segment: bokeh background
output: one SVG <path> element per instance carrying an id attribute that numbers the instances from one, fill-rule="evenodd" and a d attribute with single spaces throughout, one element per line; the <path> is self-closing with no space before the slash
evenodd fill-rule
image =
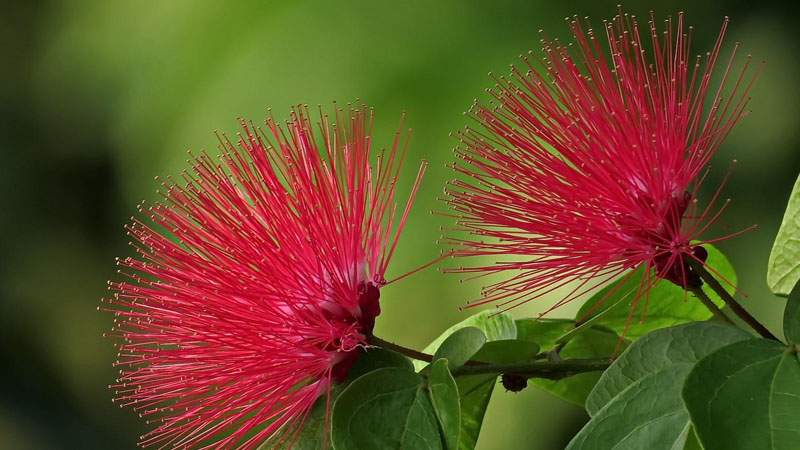
<path id="1" fill-rule="evenodd" d="M 450 174 L 442 165 L 451 161 L 454 142 L 447 134 L 467 124 L 461 113 L 491 84 L 486 72 L 504 73 L 519 54 L 538 47 L 538 29 L 546 29 L 549 35 L 567 37 L 564 16 L 589 15 L 596 23 L 615 14 L 618 0 L 546 1 L 281 1 L 236 2 L 184 0 L 122 2 L 102 1 L 4 1 L 0 8 L 0 288 L 0 449 L 132 449 L 146 426 L 132 411 L 112 405 L 107 385 L 115 379 L 113 343 L 101 337 L 113 318 L 95 310 L 115 269 L 114 256 L 130 254 L 122 227 L 141 199 L 154 197 L 154 177 L 183 170 L 186 149 L 215 148 L 214 129 L 235 133 L 237 116 L 261 120 L 270 106 L 282 118 L 292 104 L 342 102 L 358 98 L 376 108 L 375 142 L 389 142 L 401 110 L 408 111 L 407 124 L 414 129 L 409 160 L 427 159 L 431 164 L 391 268 L 398 275 L 434 258 L 440 250 L 434 243 L 447 219 L 428 215 Z M 662 1 L 625 3 L 626 10 L 643 18 L 652 7 L 659 19 L 682 10 L 695 29 L 694 52 L 709 50 L 725 15 L 732 20 L 726 48 L 741 40 L 743 52 L 768 61 L 752 93 L 752 114 L 741 122 L 716 157 L 709 187 L 718 183 L 733 158 L 740 161 L 724 193 L 734 200 L 714 234 L 758 224 L 757 230 L 719 245 L 738 267 L 741 288 L 751 295 L 743 302 L 776 331 L 783 302 L 771 296 L 765 286 L 765 265 L 789 192 L 800 167 L 800 100 L 796 2 L 756 1 Z M 458 277 L 428 270 L 385 289 L 379 335 L 420 349 L 448 326 L 468 316 L 456 308 L 477 294 L 479 285 L 458 282 Z M 516 395 L 496 390 L 479 445 L 480 449 L 561 449 L 587 418 L 581 409 L 533 388 Z M 534 314 L 548 305 L 545 300 L 514 312 L 520 316 Z M 405 179 L 398 189 L 408 192 Z"/>

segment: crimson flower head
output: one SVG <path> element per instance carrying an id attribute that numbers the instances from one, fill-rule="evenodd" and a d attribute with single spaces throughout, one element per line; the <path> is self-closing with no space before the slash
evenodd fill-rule
<path id="1" fill-rule="evenodd" d="M 267 118 L 265 129 L 244 122 L 236 146 L 224 135 L 219 137 L 221 156 L 212 159 L 205 153 L 191 157 L 191 170 L 163 182 L 163 201 L 139 209 L 150 220 L 133 218 L 128 229 L 138 256 L 117 261 L 129 281 L 109 283 L 115 294 L 109 301 L 117 317 L 112 335 L 123 340 L 118 346 L 121 375 L 116 385 L 117 401 L 140 412 L 155 427 L 141 439 L 140 445 L 162 448 L 251 449 L 263 442 L 291 442 L 313 403 L 327 392 L 332 382 L 342 381 L 372 332 L 379 309 L 379 288 L 385 284 L 384 274 L 426 165 L 422 164 L 400 220 L 395 220 L 394 186 L 405 151 L 399 130 L 389 150 L 373 151 L 371 142 L 372 110 L 358 104 L 329 117 L 320 110 L 318 124 L 313 127 L 306 107 L 295 107 L 284 127 Z"/>
<path id="2" fill-rule="evenodd" d="M 692 28 L 685 29 L 682 14 L 666 20 L 664 30 L 657 29 L 653 16 L 642 30 L 633 16 L 621 13 L 596 32 L 588 22 L 567 19 L 575 41 L 565 45 L 542 36 L 542 56 L 521 57 L 524 68 L 512 67 L 509 77 L 495 77 L 497 85 L 488 91 L 494 99 L 487 104 L 475 103 L 467 115 L 478 124 L 457 134 L 461 144 L 454 150 L 459 161 L 452 166 L 459 175 L 448 185 L 446 201 L 454 211 L 458 230 L 469 232 L 468 237 L 449 239 L 457 256 L 503 256 L 501 261 L 488 265 L 457 269 L 478 274 L 510 273 L 506 279 L 485 288 L 483 297 L 472 304 L 494 302 L 507 309 L 569 285 L 575 287 L 553 309 L 635 268 L 645 269 L 636 301 L 662 278 L 689 289 L 702 283 L 687 263 L 689 257 L 704 263 L 707 253 L 700 245 L 719 239 L 695 242 L 723 210 L 710 211 L 717 195 L 704 207 L 697 206 L 696 195 L 706 165 L 746 110 L 751 79 L 744 79 L 747 62 L 738 74 L 731 71 L 736 50 L 727 58 L 719 58 L 727 18 L 712 50 L 698 57 L 690 53 Z M 711 71 L 723 69 L 714 79 Z"/>

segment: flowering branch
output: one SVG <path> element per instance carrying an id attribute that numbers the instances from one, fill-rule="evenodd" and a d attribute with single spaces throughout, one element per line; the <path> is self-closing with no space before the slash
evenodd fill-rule
<path id="1" fill-rule="evenodd" d="M 751 327 L 760 335 L 766 339 L 779 341 L 777 337 L 773 334 L 763 325 L 742 307 L 721 285 L 717 279 L 710 274 L 700 262 L 690 258 L 686 258 L 693 269 L 701 278 L 705 282 L 718 294 L 732 311 L 740 318 Z"/>
<path id="2" fill-rule="evenodd" d="M 485 374 L 512 374 L 528 378 L 539 378 L 555 380 L 565 378 L 582 373 L 605 370 L 612 362 L 610 358 L 583 359 L 570 358 L 546 361 L 530 361 L 500 364 L 492 364 L 469 360 L 464 366 L 452 372 L 454 376 L 459 376 Z M 397 352 L 411 358 L 427 362 L 433 362 L 433 355 L 407 348 L 371 335 L 369 341 L 372 345 Z"/>
<path id="3" fill-rule="evenodd" d="M 532 378 L 541 378 L 555 380 L 587 372 L 602 371 L 608 368 L 612 362 L 610 358 L 580 359 L 569 358 L 557 361 L 537 361 L 502 364 L 481 364 L 465 365 L 453 372 L 453 376 L 459 376 L 485 374 L 512 374 Z"/>

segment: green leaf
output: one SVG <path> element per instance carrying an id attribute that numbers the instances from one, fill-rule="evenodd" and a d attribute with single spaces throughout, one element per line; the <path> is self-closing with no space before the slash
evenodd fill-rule
<path id="1" fill-rule="evenodd" d="M 800 280 L 794 287 L 789 295 L 785 309 L 784 316 L 784 331 L 785 337 L 788 343 L 797 345 L 800 344 Z"/>
<path id="2" fill-rule="evenodd" d="M 613 364 L 600 376 L 600 380 L 587 399 L 586 408 L 590 416 L 594 416 L 608 403 L 635 382 L 677 364 L 693 366 L 697 361 L 716 350 L 730 344 L 752 338 L 749 334 L 738 328 L 727 325 L 709 322 L 696 322 L 653 331 L 635 342 L 615 360 Z M 681 392 L 677 391 L 673 395 L 679 396 Z"/>
<path id="3" fill-rule="evenodd" d="M 619 342 L 619 335 L 606 328 L 596 326 L 590 328 L 586 331 L 576 335 L 565 345 L 559 353 L 562 358 L 611 358 Z M 601 372 L 592 372 L 575 375 L 561 380 L 529 379 L 530 383 L 558 397 L 575 404 L 583 406 L 590 392 L 600 378 Z M 543 349 L 552 348 L 563 334 L 565 329 L 575 322 L 568 319 L 519 319 L 517 323 L 519 339 L 532 340 L 539 342 Z M 630 342 L 624 341 L 620 344 L 619 351 L 624 350 Z"/>
<path id="4" fill-rule="evenodd" d="M 486 337 L 486 341 L 491 341 L 505 339 L 514 339 L 518 336 L 514 320 L 508 313 L 498 313 L 492 310 L 486 310 L 471 316 L 449 328 L 423 350 L 424 353 L 432 354 L 436 352 L 444 340 L 457 330 L 467 327 L 475 327 L 481 330 Z M 419 371 L 426 366 L 426 362 L 414 361 L 415 370 Z M 451 360 L 451 370 L 453 367 Z"/>
<path id="5" fill-rule="evenodd" d="M 366 348 L 359 351 L 359 358 L 350 368 L 347 373 L 347 378 L 344 383 L 331 386 L 330 405 L 333 405 L 339 395 L 349 383 L 367 373 L 380 368 L 391 367 L 413 370 L 413 366 L 410 360 L 399 353 L 379 348 Z M 332 448 L 330 439 L 325 440 L 326 418 L 329 401 L 328 397 L 323 395 L 313 405 L 294 441 L 291 448 L 295 450 L 319 450 L 323 448 L 323 442 L 327 442 L 327 449 Z M 289 438 L 279 443 L 274 440 L 268 440 L 259 448 L 264 450 L 271 449 L 287 450 L 292 440 L 292 434 Z"/>
<path id="6" fill-rule="evenodd" d="M 724 347 L 699 361 L 688 376 L 683 389 L 683 398 L 701 442 L 706 450 L 796 450 L 800 441 L 800 364 L 796 350 L 788 348 L 777 342 L 759 339 L 750 339 Z"/>
<path id="7" fill-rule="evenodd" d="M 800 178 L 799 176 L 790 195 L 783 220 L 777 235 L 769 258 L 767 274 L 767 283 L 773 293 L 780 295 L 788 295 L 794 286 L 800 279 Z"/>
<path id="8" fill-rule="evenodd" d="M 592 418 L 567 446 L 567 450 L 625 449 L 672 450 L 683 448 L 689 429 L 688 415 L 683 406 L 679 393 L 685 377 L 691 369 L 691 364 L 674 365 L 637 381 L 610 402 Z"/>
<path id="9" fill-rule="evenodd" d="M 507 339 L 487 342 L 486 342 L 476 354 L 471 358 L 477 361 L 489 363 L 512 363 L 533 360 L 540 351 L 539 345 L 532 341 L 513 339 Z"/>
<path id="10" fill-rule="evenodd" d="M 646 313 L 643 322 L 641 318 L 644 310 L 645 297 L 641 296 L 635 307 L 634 313 L 624 337 L 630 340 L 634 340 L 653 330 L 687 322 L 709 320 L 713 315 L 695 297 L 671 282 L 662 280 L 650 289 L 647 299 Z M 589 324 L 605 326 L 622 335 L 632 309 L 631 303 L 635 299 L 644 271 L 640 268 L 631 276 L 613 293 L 609 294 L 622 278 L 611 283 L 593 295 L 580 309 L 575 320 L 581 320 L 582 324 L 570 334 L 577 334 L 580 329 Z M 738 282 L 735 271 L 725 256 L 711 245 L 704 245 L 708 253 L 707 264 L 724 279 L 734 285 Z M 719 307 L 725 304 L 708 286 L 703 286 L 703 290 Z M 734 289 L 726 283 L 722 282 L 726 289 L 733 294 Z M 601 301 L 598 307 L 591 311 Z"/>
<path id="11" fill-rule="evenodd" d="M 448 367 L 448 361 L 445 359 L 439 359 L 432 364 L 428 378 L 430 399 L 437 417 L 446 446 L 447 450 L 457 450 L 460 430 L 460 402 L 458 389 L 455 381 Z"/>
<path id="12" fill-rule="evenodd" d="M 623 449 L 673 450 L 683 449 L 691 432 L 689 417 L 681 397 L 681 391 L 686 377 L 700 358 L 727 344 L 750 338 L 745 332 L 731 326 L 709 322 L 696 322 L 654 331 L 633 343 L 603 374 L 586 402 L 587 410 L 592 418 L 571 443 L 568 449 Z"/>
<path id="13" fill-rule="evenodd" d="M 440 359 L 448 359 L 452 370 L 456 370 L 467 362 L 471 357 L 477 353 L 486 342 L 486 337 L 482 331 L 475 327 L 466 327 L 455 331 L 445 339 L 433 355 L 433 361 Z"/>
<path id="14" fill-rule="evenodd" d="M 542 349 L 549 349 L 574 325 L 574 321 L 570 319 L 544 318 L 535 319 L 531 318 L 517 319 L 515 323 L 517 330 L 517 339 L 538 343 Z"/>
<path id="15" fill-rule="evenodd" d="M 442 442 L 435 413 L 426 389 L 426 383 L 423 377 L 410 369 L 389 367 L 376 370 L 362 376 L 351 383 L 340 395 L 334 404 L 331 420 L 331 436 L 333 448 L 338 450 L 442 450 Z"/>

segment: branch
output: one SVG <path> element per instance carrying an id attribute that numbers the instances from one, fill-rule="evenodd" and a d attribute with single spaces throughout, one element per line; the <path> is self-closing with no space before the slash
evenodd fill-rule
<path id="1" fill-rule="evenodd" d="M 404 347 L 382 339 L 372 335 L 369 338 L 369 343 L 378 347 L 391 350 L 404 355 L 410 358 L 415 359 L 429 363 L 433 361 L 433 355 L 428 354 Z"/>
<path id="2" fill-rule="evenodd" d="M 571 358 L 558 361 L 540 361 L 499 364 L 466 365 L 454 371 L 453 376 L 488 374 L 513 374 L 530 378 L 542 378 L 554 380 L 564 378 L 582 373 L 598 371 L 602 371 L 608 368 L 612 362 L 609 358 L 585 359 L 578 359 Z"/>
<path id="3" fill-rule="evenodd" d="M 528 378 L 541 378 L 555 380 L 565 378 L 582 373 L 605 370 L 611 363 L 611 358 L 589 359 L 575 359 L 571 358 L 547 361 L 528 361 L 515 363 L 493 364 L 470 360 L 463 366 L 453 372 L 454 376 L 489 374 L 499 375 L 504 374 L 512 374 Z M 407 348 L 372 335 L 369 339 L 370 344 L 399 353 L 411 358 L 427 362 L 433 362 L 433 355 Z"/>
<path id="4" fill-rule="evenodd" d="M 701 286 L 686 288 L 693 293 L 701 302 L 713 315 L 715 317 L 721 320 L 730 325 L 734 325 L 731 319 L 726 316 L 716 305 L 708 296 L 703 290 Z"/>
<path id="5" fill-rule="evenodd" d="M 740 318 L 751 327 L 760 335 L 766 339 L 779 341 L 766 327 L 759 322 L 742 307 L 721 285 L 717 279 L 710 274 L 700 262 L 692 258 L 687 259 L 693 271 L 697 273 L 703 281 L 707 283 L 712 290 L 719 295 L 731 310 Z"/>

